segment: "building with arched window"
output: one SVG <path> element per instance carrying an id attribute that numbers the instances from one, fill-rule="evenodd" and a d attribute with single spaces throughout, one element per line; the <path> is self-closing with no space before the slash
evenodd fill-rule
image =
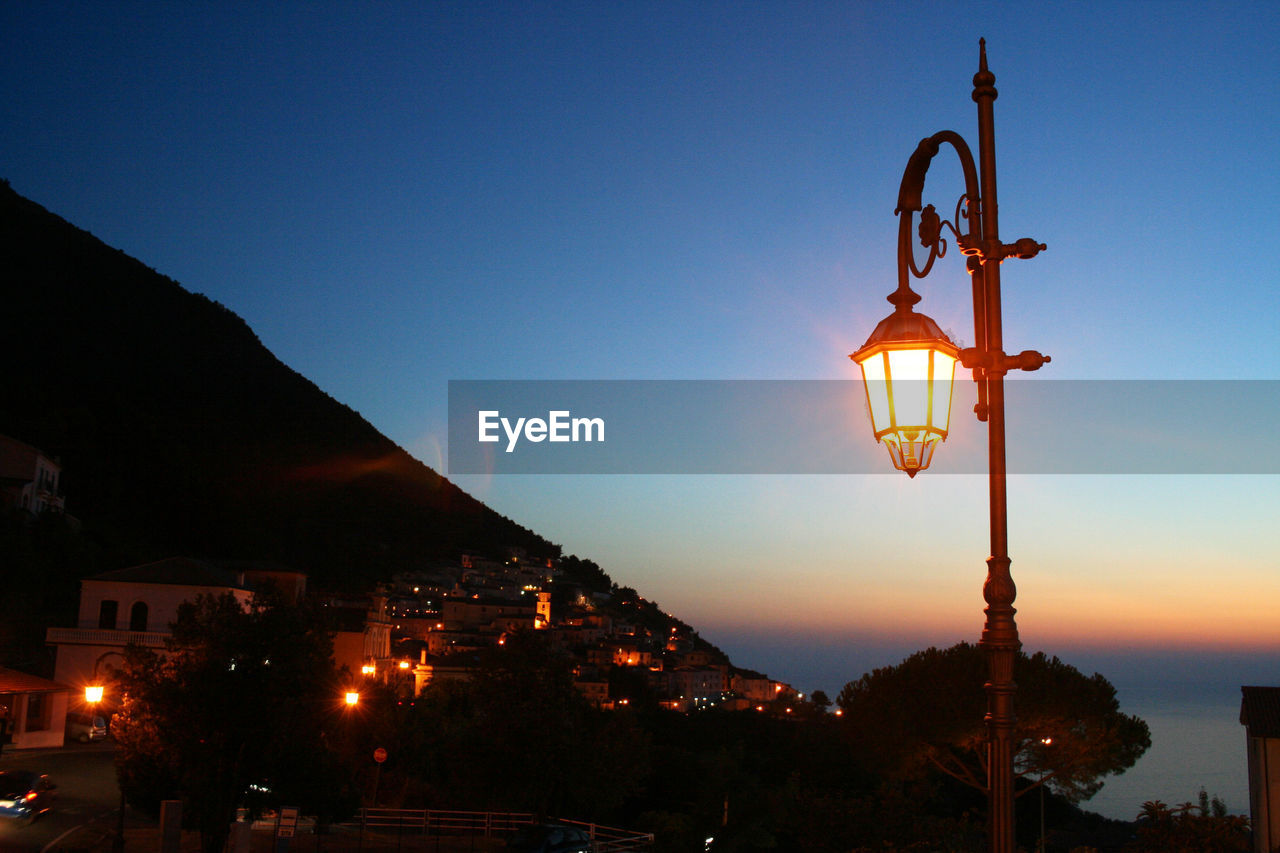
<path id="1" fill-rule="evenodd" d="M 269 564 L 202 560 L 178 557 L 108 572 L 82 580 L 77 625 L 72 628 L 49 628 L 46 642 L 56 647 L 55 679 L 82 693 L 83 687 L 105 675 L 106 669 L 120 664 L 125 647 L 131 643 L 157 650 L 162 649 L 171 623 L 177 619 L 179 605 L 203 595 L 218 596 L 229 593 L 247 606 L 255 590 L 271 582 L 291 601 L 297 601 L 305 590 L 306 575 Z"/>

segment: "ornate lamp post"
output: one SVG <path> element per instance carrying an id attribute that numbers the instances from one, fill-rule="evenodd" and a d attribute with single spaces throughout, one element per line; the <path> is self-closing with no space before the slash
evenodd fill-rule
<path id="1" fill-rule="evenodd" d="M 105 687 L 102 680 L 99 676 L 99 668 L 107 657 L 114 655 L 124 656 L 119 651 L 107 651 L 98 657 L 95 661 L 89 684 L 84 687 L 84 699 L 95 711 L 104 698 L 105 692 Z M 126 803 L 126 795 L 118 775 L 119 801 L 116 832 L 112 842 L 112 853 L 122 853 L 125 848 L 124 831 Z"/>
<path id="2" fill-rule="evenodd" d="M 1031 350 L 1012 357 L 1003 352 L 1000 293 L 1000 262 L 1008 257 L 1031 258 L 1046 247 L 1027 237 L 1005 245 L 999 239 L 995 167 L 993 105 L 997 92 L 986 60 L 985 40 L 980 40 L 980 62 L 972 95 L 978 110 L 979 158 L 977 166 L 964 139 L 952 131 L 942 131 L 922 140 L 907 164 L 899 190 L 898 287 L 888 298 L 896 310 L 876 327 L 864 346 L 849 357 L 861 366 L 876 439 L 887 446 L 894 466 L 912 476 L 930 466 L 936 446 L 948 436 L 952 374 L 956 360 L 971 369 L 978 388 L 977 418 L 988 425 L 991 554 L 984 589 L 986 621 L 980 641 L 988 660 L 987 698 L 989 845 L 993 853 L 1014 853 L 1013 729 L 1015 725 L 1013 663 L 1020 646 L 1013 605 L 1016 595 L 1007 548 L 1004 375 L 1010 369 L 1036 370 L 1051 359 Z M 952 232 L 971 275 L 976 345 L 961 351 L 929 317 L 912 310 L 921 297 L 910 289 L 910 277 L 924 278 L 947 249 L 943 228 Z M 960 160 L 966 182 L 952 221 L 943 221 L 931 205 L 922 208 L 923 185 L 929 165 L 944 143 L 952 147 Z M 922 267 L 917 265 L 910 239 L 915 212 L 920 212 L 919 237 L 929 256 Z"/>

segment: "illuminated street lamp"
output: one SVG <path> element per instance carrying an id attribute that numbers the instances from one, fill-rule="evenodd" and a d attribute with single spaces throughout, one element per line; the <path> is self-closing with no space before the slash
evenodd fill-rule
<path id="1" fill-rule="evenodd" d="M 1046 849 L 1045 799 L 1045 779 L 1041 778 L 1039 786 L 1040 830 L 1040 836 L 1037 851 L 1037 853 L 1045 853 Z M 1040 744 L 1046 747 L 1052 746 L 1053 742 L 1053 737 L 1045 737 L 1040 739 Z"/>
<path id="2" fill-rule="evenodd" d="M 356 691 L 347 691 L 344 698 L 345 704 L 349 707 L 357 705 L 361 695 Z"/>
<path id="3" fill-rule="evenodd" d="M 928 468 L 937 444 L 947 438 L 954 367 L 960 352 L 930 317 L 913 312 L 910 301 L 901 298 L 894 313 L 880 323 L 862 348 L 851 356 L 861 367 L 875 436 L 888 450 L 894 466 L 913 477 L 920 471 Z"/>
<path id="4" fill-rule="evenodd" d="M 1046 247 L 1027 237 L 1006 245 L 999 239 L 995 168 L 993 106 L 997 93 L 987 62 L 984 40 L 980 40 L 980 61 L 972 95 L 978 110 L 979 161 L 976 165 L 964 138 L 949 130 L 922 140 L 906 165 L 895 213 L 899 216 L 897 290 L 887 298 L 896 307 L 851 358 L 861 366 L 876 440 L 887 445 L 894 466 L 912 476 L 929 467 L 936 449 L 948 434 L 953 367 L 956 361 L 971 369 L 978 388 L 977 418 L 988 423 L 991 555 L 984 590 L 986 621 L 980 642 L 988 658 L 987 709 L 989 842 L 992 853 L 1014 853 L 1013 694 L 1013 663 L 1020 646 L 1013 604 L 1016 595 L 1007 548 L 1004 374 L 1011 369 L 1035 370 L 1051 359 L 1031 350 L 1012 356 L 1003 353 L 999 264 L 1007 257 L 1031 258 Z M 910 277 L 923 278 L 948 249 L 943 229 L 949 230 L 966 261 L 973 292 L 975 345 L 961 351 L 930 318 L 912 310 L 921 297 L 910 289 Z M 932 205 L 922 206 L 924 179 L 932 160 L 944 143 L 954 148 L 963 169 L 965 185 L 952 221 L 942 220 Z M 919 211 L 918 237 L 929 254 L 922 267 L 917 265 L 912 246 L 912 224 Z"/>
<path id="5" fill-rule="evenodd" d="M 111 650 L 102 654 L 95 660 L 89 682 L 84 689 L 84 697 L 86 702 L 96 711 L 98 704 L 103 701 L 105 693 L 105 687 L 99 677 L 99 669 L 106 658 L 114 655 L 123 656 L 119 651 Z M 124 839 L 125 813 L 127 805 L 124 787 L 120 784 L 118 776 L 117 781 L 119 793 L 119 803 L 117 813 L 117 824 L 111 847 L 113 853 L 123 853 L 125 845 Z"/>
<path id="6" fill-rule="evenodd" d="M 108 657 L 115 656 L 123 657 L 122 652 L 110 650 L 97 657 L 94 662 L 91 675 L 84 689 L 84 698 L 86 703 L 95 706 L 105 699 L 105 687 L 104 680 L 111 680 L 100 677 L 100 670 L 105 669 L 108 677 L 115 671 L 109 666 L 103 667 L 103 663 Z"/>

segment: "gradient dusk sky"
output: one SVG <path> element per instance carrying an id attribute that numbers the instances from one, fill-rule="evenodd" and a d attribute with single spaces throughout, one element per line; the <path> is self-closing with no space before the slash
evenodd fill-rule
<path id="1" fill-rule="evenodd" d="M 983 35 L 999 93 L 995 106 L 1002 238 L 1036 237 L 1049 251 L 1003 267 L 1006 348 L 1052 354 L 1039 379 L 1280 379 L 1279 274 L 1280 4 L 1169 2 L 1097 3 L 690 2 L 166 3 L 6 3 L 1 10 L 0 175 L 25 196 L 244 317 L 270 350 L 423 461 L 445 469 L 448 379 L 855 379 L 850 354 L 886 313 L 894 279 L 897 185 L 918 140 L 946 128 L 977 144 L 971 84 Z M 987 546 L 985 477 L 885 476 L 456 476 L 463 489 L 656 600 L 746 665 L 827 692 L 917 648 L 978 637 Z M 1076 662 L 1128 651 L 1249 653 L 1241 679 L 1280 684 L 1280 562 L 1276 551 L 1280 477 L 1167 475 L 1015 476 L 1010 478 L 1010 543 L 1024 645 Z M 950 255 L 921 286 L 923 311 L 972 342 L 972 312 L 962 263 Z M 930 172 L 925 195 L 948 217 L 963 184 L 947 150 Z M 1234 435 L 1225 416 L 1221 454 L 1249 454 L 1276 435 Z M 1119 435 L 1142 455 L 1149 434 Z"/>

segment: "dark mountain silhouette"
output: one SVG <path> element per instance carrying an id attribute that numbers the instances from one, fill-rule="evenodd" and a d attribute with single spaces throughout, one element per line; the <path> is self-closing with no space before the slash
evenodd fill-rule
<path id="1" fill-rule="evenodd" d="M 7 357 L 0 378 L 0 431 L 60 458 L 68 509 L 102 548 L 101 569 L 178 554 L 278 561 L 309 572 L 316 586 L 363 588 L 371 581 L 468 551 L 498 555 L 505 546 L 523 547 L 533 557 L 557 556 L 560 548 L 484 506 L 387 439 L 364 419 L 275 358 L 240 317 L 211 299 L 193 293 L 14 192 L 5 181 L 0 187 L 0 244 L 3 248 L 3 298 L 0 304 L 0 337 Z"/>

